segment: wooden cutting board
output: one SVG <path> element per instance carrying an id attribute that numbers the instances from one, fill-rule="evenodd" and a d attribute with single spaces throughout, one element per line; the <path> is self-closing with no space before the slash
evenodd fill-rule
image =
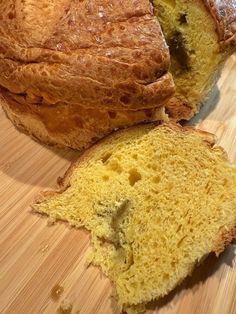
<path id="1" fill-rule="evenodd" d="M 89 242 L 89 232 L 72 229 L 61 223 L 51 226 L 47 225 L 47 219 L 31 213 L 29 205 L 40 190 L 56 187 L 56 180 L 58 176 L 63 174 L 71 162 L 78 156 L 77 152 L 57 150 L 42 146 L 24 135 L 17 132 L 7 119 L 1 109 L 0 114 L 0 313 L 19 314 L 50 313 L 56 313 L 64 299 L 72 305 L 72 313 L 88 314 L 93 313 L 107 314 L 118 313 L 115 301 L 111 296 L 111 287 L 109 281 L 94 267 L 85 268 L 86 257 L 91 249 Z M 194 273 L 192 277 L 188 279 L 169 296 L 158 302 L 150 305 L 150 313 L 171 314 L 236 314 L 236 250 L 234 245 L 230 245 L 218 260 L 212 255 Z M 219 142 L 227 151 L 232 161 L 236 163 L 236 57 L 234 54 L 228 61 L 218 85 L 220 92 L 215 89 L 208 103 L 201 112 L 191 123 L 196 124 L 201 129 L 216 133 L 219 138 Z"/>

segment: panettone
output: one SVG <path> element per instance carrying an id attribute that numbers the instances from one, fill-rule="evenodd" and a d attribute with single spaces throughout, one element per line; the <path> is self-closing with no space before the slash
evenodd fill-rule
<path id="1" fill-rule="evenodd" d="M 188 120 L 196 113 L 207 98 L 218 77 L 224 62 L 235 46 L 236 38 L 236 14 L 235 1 L 185 0 L 146 0 L 107 1 L 89 0 L 80 1 L 64 0 L 43 1 L 30 0 L 22 1 L 10 0 L 0 2 L 0 93 L 2 105 L 8 116 L 19 129 L 44 143 L 70 147 L 78 149 L 84 148 L 115 129 L 149 121 L 162 121 L 166 119 L 165 111 L 174 121 Z M 174 84 L 170 72 L 172 72 L 177 90 L 174 95 Z M 167 43 L 163 36 L 158 20 L 161 24 Z M 169 73 L 170 58 L 168 44 L 170 48 L 171 66 Z"/>
<path id="2" fill-rule="evenodd" d="M 166 106 L 166 111 L 172 119 L 179 121 L 183 119 L 188 120 L 199 110 L 201 106 L 207 99 L 212 89 L 218 78 L 223 65 L 229 54 L 234 50 L 236 42 L 236 4 L 235 0 L 222 1 L 208 0 L 154 0 L 153 2 L 156 9 L 156 14 L 160 22 L 167 42 L 170 48 L 171 60 L 171 73 L 173 74 L 176 87 L 176 93 L 170 100 Z"/>
<path id="3" fill-rule="evenodd" d="M 77 148 L 84 147 L 118 127 L 127 126 L 143 121 L 164 120 L 162 107 L 174 92 L 174 86 L 171 75 L 168 71 L 170 62 L 169 52 L 159 24 L 154 14 L 152 4 L 147 0 L 106 1 L 90 0 L 80 1 L 64 0 L 42 1 L 30 0 L 22 1 L 11 0 L 0 2 L 0 83 L 3 108 L 16 126 L 44 142 Z"/>

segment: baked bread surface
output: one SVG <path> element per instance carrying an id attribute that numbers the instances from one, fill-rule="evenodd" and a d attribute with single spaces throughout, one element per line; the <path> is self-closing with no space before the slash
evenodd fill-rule
<path id="1" fill-rule="evenodd" d="M 148 0 L 107 1 L 89 0 L 82 1 L 66 0 L 41 1 L 31 0 L 21 1 L 12 0 L 0 2 L 1 17 L 0 22 L 0 80 L 1 94 L 5 100 L 1 103 L 15 125 L 26 132 L 46 143 L 72 147 L 77 149 L 87 146 L 96 138 L 100 138 L 116 127 L 127 126 L 143 121 L 149 121 L 154 119 L 155 114 L 142 111 L 146 109 L 159 112 L 164 103 L 174 93 L 174 87 L 171 75 L 168 71 L 170 62 L 168 48 L 165 42 L 159 23 L 153 13 L 153 8 Z M 114 123 L 114 115 L 118 116 Z M 139 112 L 126 112 L 130 110 Z"/>
<path id="2" fill-rule="evenodd" d="M 200 107 L 207 99 L 218 78 L 225 60 L 235 48 L 236 34 L 236 16 L 235 1 L 192 0 L 188 1 L 180 0 L 173 1 L 154 0 L 153 4 L 157 9 L 156 14 L 162 25 L 167 42 L 170 46 L 172 63 L 171 70 L 175 80 L 176 92 L 173 98 L 174 88 L 172 78 L 168 71 L 169 65 L 169 52 L 149 0 L 135 1 L 75 1 L 69 0 L 39 1 L 33 0 L 21 1 L 11 0 L 0 3 L 1 16 L 0 23 L 0 87 L 1 103 L 7 115 L 18 129 L 47 144 L 82 149 L 116 129 L 150 121 L 165 121 L 164 104 L 168 115 L 173 121 L 188 120 L 199 111 Z"/>
<path id="3" fill-rule="evenodd" d="M 219 39 L 223 49 L 227 49 L 231 50 L 234 45 L 235 47 L 236 39 L 236 4 L 235 0 L 227 0 L 229 1 L 221 0 L 216 1 L 214 0 L 204 0 L 206 5 L 215 21 L 217 28 Z"/>
<path id="4" fill-rule="evenodd" d="M 59 179 L 60 187 L 57 192 L 44 192 L 33 206 L 34 210 L 43 213 L 56 220 L 64 220 L 77 227 L 85 226 L 91 232 L 94 249 L 93 263 L 100 266 L 113 282 L 116 290 L 120 308 L 130 313 L 137 313 L 145 309 L 147 302 L 161 297 L 167 294 L 192 272 L 196 264 L 202 261 L 211 251 L 219 255 L 236 234 L 236 167 L 229 162 L 223 149 L 215 145 L 215 137 L 211 134 L 189 128 L 182 128 L 175 125 L 166 124 L 156 127 L 151 124 L 131 128 L 114 133 L 84 153 L 68 171 L 63 179 Z"/>
<path id="5" fill-rule="evenodd" d="M 38 1 L 34 0 L 22 1 L 12 0 L 0 3 L 0 10 L 2 17 L 0 23 L 1 52 L 0 67 L 0 85 L 12 93 L 23 94 L 31 99 L 37 97 L 41 98 L 35 104 L 48 105 L 55 105 L 62 102 L 97 109 L 131 109 L 136 110 L 161 106 L 172 92 L 171 76 L 168 72 L 169 64 L 169 53 L 159 25 L 153 13 L 151 5 L 147 0 L 137 1 L 133 0 L 125 1 L 72 1 Z"/>
<path id="6" fill-rule="evenodd" d="M 42 142 L 49 145 L 53 145 L 59 147 L 69 147 L 75 149 L 82 149 L 86 148 L 99 139 L 116 129 L 131 126 L 140 123 L 154 121 L 166 121 L 167 117 L 163 107 L 133 111 L 129 110 L 110 111 L 87 108 L 78 105 L 76 106 L 62 104 L 55 106 L 47 106 L 33 105 L 25 101 L 25 97 L 20 95 L 14 95 L 5 91 L 1 91 L 5 98 L 0 98 L 0 102 L 3 104 L 3 108 L 10 119 L 19 130 L 29 135 L 37 141 Z"/>

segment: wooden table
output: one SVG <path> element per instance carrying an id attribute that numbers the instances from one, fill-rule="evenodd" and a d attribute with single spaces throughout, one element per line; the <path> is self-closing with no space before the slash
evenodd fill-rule
<path id="1" fill-rule="evenodd" d="M 86 268 L 85 263 L 87 254 L 90 250 L 88 232 L 71 229 L 64 224 L 48 225 L 47 219 L 31 213 L 29 205 L 40 190 L 56 187 L 56 178 L 64 173 L 71 161 L 76 159 L 78 153 L 70 151 L 62 151 L 44 147 L 22 134 L 18 133 L 0 110 L 0 313 L 18 314 L 45 313 L 56 313 L 62 301 L 66 299 L 73 306 L 72 313 L 88 314 L 97 313 L 103 314 L 118 313 L 115 302 L 111 297 L 111 287 L 109 281 L 94 267 Z M 235 245 L 230 245 L 217 261 L 214 256 L 210 256 L 203 265 L 197 269 L 192 277 L 186 280 L 182 286 L 178 288 L 166 298 L 157 303 L 150 306 L 150 313 L 171 314 L 236 314 L 236 288 Z M 236 163 L 236 58 L 234 54 L 228 61 L 218 85 L 220 93 L 215 90 L 208 103 L 197 117 L 193 118 L 192 124 L 197 124 L 199 128 L 216 133 L 219 138 L 219 142 L 227 151 L 232 161 Z"/>

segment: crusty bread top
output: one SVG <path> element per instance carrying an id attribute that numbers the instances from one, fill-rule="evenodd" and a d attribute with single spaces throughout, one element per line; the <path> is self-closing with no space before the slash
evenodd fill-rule
<path id="1" fill-rule="evenodd" d="M 159 23 L 153 13 L 153 8 L 148 0 L 128 0 L 124 1 L 112 0 L 87 0 L 83 1 L 67 0 L 58 0 L 46 1 L 28 0 L 22 1 L 10 0 L 0 2 L 0 69 L 0 85 L 13 93 L 24 94 L 31 99 L 36 98 L 41 105 L 56 104 L 61 102 L 84 106 L 88 108 L 119 109 L 136 109 L 157 107 L 162 105 L 174 92 L 174 86 L 171 75 L 168 71 L 170 62 L 168 48 L 166 44 Z"/>
<path id="2" fill-rule="evenodd" d="M 236 1 L 234 0 L 204 0 L 204 1 L 216 23 L 217 29 L 222 47 L 224 49 L 232 48 L 236 46 Z"/>

